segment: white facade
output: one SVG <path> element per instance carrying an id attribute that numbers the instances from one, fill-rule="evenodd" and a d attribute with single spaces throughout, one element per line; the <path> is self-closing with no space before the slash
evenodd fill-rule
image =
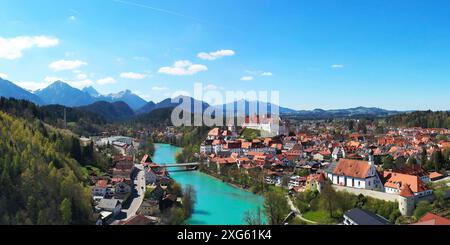
<path id="1" fill-rule="evenodd" d="M 334 185 L 344 186 L 348 187 L 373 190 L 378 188 L 382 190 L 384 189 L 380 179 L 379 178 L 376 172 L 376 168 L 372 165 L 365 179 L 348 176 L 336 175 L 332 173 L 327 173 L 327 177 L 331 180 Z"/>

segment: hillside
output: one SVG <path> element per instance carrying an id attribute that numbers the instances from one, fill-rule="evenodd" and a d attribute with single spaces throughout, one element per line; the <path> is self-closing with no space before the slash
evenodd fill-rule
<path id="1" fill-rule="evenodd" d="M 417 112 L 405 113 L 388 117 L 385 119 L 388 125 L 399 127 L 412 127 L 433 128 L 450 128 L 450 112 L 446 111 L 440 111 L 436 112 L 430 111 L 415 111 Z"/>
<path id="2" fill-rule="evenodd" d="M 171 120 L 171 116 L 173 109 L 174 108 L 163 108 L 161 109 L 157 109 L 152 111 L 152 112 L 139 115 L 132 119 L 126 122 L 127 124 L 136 126 L 137 127 L 141 126 L 146 127 L 157 127 L 155 128 L 162 127 L 170 126 L 172 125 Z"/>
<path id="3" fill-rule="evenodd" d="M 121 121 L 130 118 L 134 116 L 134 112 L 127 103 L 121 101 L 112 103 L 101 101 L 89 105 L 77 108 L 82 111 L 93 113 L 102 117 L 110 121 Z"/>
<path id="4" fill-rule="evenodd" d="M 52 105 L 39 107 L 28 101 L 23 100 L 9 99 L 2 97 L 0 100 L 0 110 L 14 116 L 25 119 L 29 122 L 33 122 L 36 118 L 44 122 L 58 128 L 65 128 L 64 121 L 64 111 L 66 112 L 67 124 L 67 128 L 76 134 L 81 135 L 85 135 L 96 134 L 103 131 L 108 125 L 106 119 L 101 116 L 91 112 L 86 111 L 82 111 L 78 109 L 70 108 L 58 105 Z"/>
<path id="5" fill-rule="evenodd" d="M 45 126 L 38 119 L 31 123 L 22 119 L 12 116 L 0 110 L 0 224 L 88 224 L 91 212 L 90 197 L 90 190 L 84 186 L 80 166 L 76 160 L 70 157 L 70 150 L 75 142 L 79 145 L 78 140 L 74 141 L 69 137 Z"/>
<path id="6" fill-rule="evenodd" d="M 13 98 L 27 100 L 32 102 L 36 104 L 42 105 L 44 103 L 43 100 L 36 95 L 20 87 L 9 81 L 0 78 L 0 97 Z"/>

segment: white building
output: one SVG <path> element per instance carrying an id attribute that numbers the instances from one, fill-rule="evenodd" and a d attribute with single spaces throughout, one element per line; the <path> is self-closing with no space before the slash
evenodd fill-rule
<path id="1" fill-rule="evenodd" d="M 258 116 L 253 116 L 249 117 L 246 117 L 245 122 L 241 125 L 243 128 L 247 128 L 261 131 L 261 136 L 266 137 L 281 135 L 285 133 L 285 127 L 283 123 L 279 117 L 263 116 L 262 117 Z"/>
<path id="2" fill-rule="evenodd" d="M 382 191 L 384 190 L 382 183 L 380 179 L 376 170 L 375 166 L 372 161 L 367 162 L 367 161 L 356 160 L 346 159 L 340 159 L 337 164 L 332 164 L 327 171 L 327 177 L 331 180 L 333 184 L 343 186 L 362 189 L 366 189 L 373 190 L 378 189 Z"/>

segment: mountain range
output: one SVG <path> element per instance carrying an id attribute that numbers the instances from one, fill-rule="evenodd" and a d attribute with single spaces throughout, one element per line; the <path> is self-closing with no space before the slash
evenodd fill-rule
<path id="1" fill-rule="evenodd" d="M 148 102 L 137 95 L 128 90 L 113 94 L 101 95 L 94 87 L 87 87 L 81 90 L 73 87 L 61 81 L 57 81 L 45 88 L 32 93 L 20 87 L 9 81 L 0 78 L 0 96 L 11 98 L 22 99 L 30 101 L 38 105 L 62 105 L 68 107 L 76 107 L 86 111 L 97 113 L 109 119 L 115 118 L 117 120 L 133 117 L 135 115 L 149 113 L 155 110 L 169 108 L 174 108 L 178 106 L 185 100 L 190 100 L 191 104 L 191 108 L 186 108 L 193 113 L 195 104 L 201 105 L 203 111 L 210 107 L 208 103 L 184 96 L 180 96 L 173 100 L 169 98 L 157 103 L 152 101 Z M 375 108 L 360 107 L 347 109 L 325 110 L 320 109 L 310 110 L 296 110 L 279 106 L 279 113 L 288 117 L 293 117 L 301 119 L 319 119 L 363 116 L 372 117 L 384 116 L 398 114 L 398 112 Z M 251 107 L 257 108 L 257 113 L 260 113 L 260 106 L 267 107 L 267 113 L 271 112 L 274 105 L 263 102 L 242 100 L 220 106 L 211 106 L 224 113 L 237 112 L 239 103 L 245 104 L 245 115 L 249 115 Z"/>
<path id="2" fill-rule="evenodd" d="M 44 101 L 38 96 L 22 88 L 7 80 L 0 78 L 0 97 L 11 98 L 26 100 L 30 101 L 38 105 L 43 105 Z"/>

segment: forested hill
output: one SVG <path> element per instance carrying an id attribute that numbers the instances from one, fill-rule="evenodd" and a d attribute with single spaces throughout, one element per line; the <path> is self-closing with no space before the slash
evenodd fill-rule
<path id="1" fill-rule="evenodd" d="M 433 128 L 450 128 L 450 112 L 446 111 L 432 112 L 434 111 L 418 111 L 415 112 L 400 114 L 392 116 L 385 118 L 388 125 L 399 127 L 412 127 Z"/>
<path id="2" fill-rule="evenodd" d="M 66 114 L 67 124 L 68 129 L 78 135 L 86 135 L 95 134 L 103 131 L 107 124 L 108 123 L 106 119 L 100 115 L 87 111 L 80 110 L 75 108 L 70 108 L 58 105 L 52 105 L 40 107 L 30 102 L 23 100 L 9 99 L 2 97 L 0 99 L 0 110 L 14 116 L 23 118 L 28 121 L 32 121 L 36 119 L 42 120 L 44 122 L 58 128 L 64 128 L 64 110 Z"/>
<path id="3" fill-rule="evenodd" d="M 88 224 L 91 213 L 90 194 L 89 188 L 85 187 L 80 165 L 72 156 L 78 156 L 80 146 L 77 139 L 58 130 L 44 125 L 39 119 L 27 120 L 0 111 L 0 224 Z M 35 108 L 31 108 L 24 113 L 35 114 Z"/>

